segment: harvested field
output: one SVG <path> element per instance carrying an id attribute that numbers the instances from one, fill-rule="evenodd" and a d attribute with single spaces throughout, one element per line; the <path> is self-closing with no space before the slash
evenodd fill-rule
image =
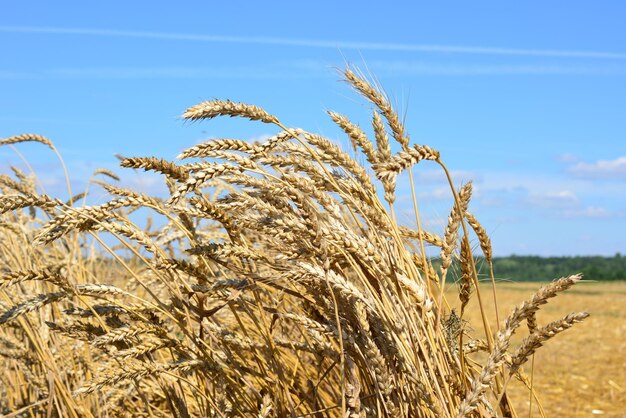
<path id="1" fill-rule="evenodd" d="M 573 331 L 554 338 L 535 354 L 533 385 L 547 417 L 591 416 L 624 417 L 626 413 L 626 342 L 626 282 L 581 282 L 577 288 L 569 290 L 544 308 L 538 315 L 539 324 L 544 323 L 554 317 L 568 313 L 584 307 L 591 315 Z M 498 288 L 498 299 L 501 313 L 507 313 L 522 299 L 533 293 L 537 287 L 538 283 L 512 283 L 500 282 Z M 510 385 L 511 398 L 515 400 L 514 406 L 520 416 L 528 416 L 528 390 L 519 381 L 512 381 Z M 478 311 L 472 306 L 466 311 L 467 319 L 472 322 L 478 319 Z M 532 416 L 541 416 L 535 402 Z M 526 374 L 530 374 L 530 362 L 524 366 Z M 521 337 L 515 336 L 514 344 L 520 343 Z"/>

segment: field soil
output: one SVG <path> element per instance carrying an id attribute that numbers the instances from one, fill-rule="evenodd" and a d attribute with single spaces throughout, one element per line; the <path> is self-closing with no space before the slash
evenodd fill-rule
<path id="1" fill-rule="evenodd" d="M 548 341 L 535 355 L 533 368 L 530 361 L 524 365 L 525 373 L 532 381 L 545 416 L 550 417 L 582 417 L 587 416 L 626 417 L 626 282 L 598 282 L 584 281 L 553 299 L 538 312 L 539 327 L 575 311 L 587 311 L 592 315 L 579 324 Z M 529 297 L 542 284 L 538 283 L 502 283 L 498 284 L 497 292 L 501 321 L 513 307 Z M 529 391 L 523 383 L 513 379 L 508 386 L 509 395 L 519 416 L 527 418 L 529 410 Z M 475 298 L 473 298 L 464 317 L 474 324 L 480 324 L 480 316 Z M 481 293 L 483 300 L 491 302 L 491 286 L 482 286 Z M 520 328 L 514 339 L 514 344 L 518 344 L 528 333 L 525 326 Z M 541 417 L 537 403 L 533 398 L 531 417 Z M 454 300 L 450 294 L 450 302 Z"/>

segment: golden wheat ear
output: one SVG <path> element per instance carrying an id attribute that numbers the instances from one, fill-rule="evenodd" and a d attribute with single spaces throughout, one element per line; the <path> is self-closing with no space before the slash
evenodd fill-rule
<path id="1" fill-rule="evenodd" d="M 241 117 L 261 121 L 265 123 L 275 124 L 279 124 L 279 119 L 257 106 L 243 103 L 238 103 L 227 100 L 212 100 L 200 103 L 187 109 L 183 114 L 184 119 L 195 121 L 205 119 L 211 119 L 220 116 Z"/>
<path id="2" fill-rule="evenodd" d="M 37 142 L 47 146 L 52 149 L 55 149 L 51 140 L 42 135 L 36 134 L 21 134 L 2 139 L 0 141 L 0 145 L 8 145 L 26 142 Z"/>

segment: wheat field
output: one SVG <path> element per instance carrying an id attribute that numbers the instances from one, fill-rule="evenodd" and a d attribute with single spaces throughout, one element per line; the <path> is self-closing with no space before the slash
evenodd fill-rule
<path id="1" fill-rule="evenodd" d="M 66 201 L 44 194 L 36 175 L 14 167 L 11 175 L 0 175 L 0 255 L 2 262 L 0 289 L 0 373 L 0 410 L 5 416 L 132 417 L 292 417 L 408 417 L 523 416 L 529 392 L 545 411 L 567 399 L 541 380 L 542 369 L 571 371 L 570 351 L 559 351 L 550 367 L 540 354 L 553 337 L 588 319 L 586 299 L 568 309 L 552 309 L 572 289 L 586 289 L 577 273 L 517 294 L 495 280 L 490 239 L 471 207 L 472 183 L 454 185 L 440 153 L 429 146 L 412 144 L 399 116 L 382 90 L 352 68 L 343 73 L 345 80 L 371 107 L 371 127 L 359 127 L 341 113 L 327 112 L 352 142 L 353 150 L 344 150 L 321 135 L 284 125 L 278 117 L 257 106 L 217 99 L 189 107 L 182 117 L 205 124 L 218 117 L 237 117 L 272 126 L 278 133 L 263 142 L 252 143 L 237 139 L 213 139 L 186 149 L 174 160 L 155 156 L 121 156 L 120 167 L 159 173 L 170 195 L 152 196 L 123 187 L 115 173 L 102 169 L 95 172 L 90 185 L 106 190 L 111 198 L 99 204 L 85 204 L 86 194 L 80 193 Z M 454 202 L 444 231 L 423 231 L 412 173 L 425 164 L 445 172 Z M 396 216 L 396 188 L 400 174 L 408 171 L 417 228 L 401 224 Z M 21 134 L 0 141 L 5 146 L 35 141 L 57 153 L 53 142 L 41 135 Z M 478 275 L 475 255 L 486 264 L 487 278 Z M 586 335 L 572 330 L 556 341 Z"/>

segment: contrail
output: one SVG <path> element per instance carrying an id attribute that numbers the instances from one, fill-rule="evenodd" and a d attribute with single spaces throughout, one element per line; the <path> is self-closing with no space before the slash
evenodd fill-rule
<path id="1" fill-rule="evenodd" d="M 331 41 L 307 39 L 294 39 L 274 37 L 252 37 L 175 33 L 125 30 L 74 28 L 21 26 L 0 26 L 0 32 L 11 33 L 16 33 L 101 36 L 106 37 L 118 37 L 203 42 L 276 45 L 320 48 L 395 51 L 436 53 L 529 56 L 563 58 L 611 59 L 620 60 L 626 59 L 626 53 L 589 51 L 503 48 L 493 47 L 416 44 L 371 42 Z"/>

